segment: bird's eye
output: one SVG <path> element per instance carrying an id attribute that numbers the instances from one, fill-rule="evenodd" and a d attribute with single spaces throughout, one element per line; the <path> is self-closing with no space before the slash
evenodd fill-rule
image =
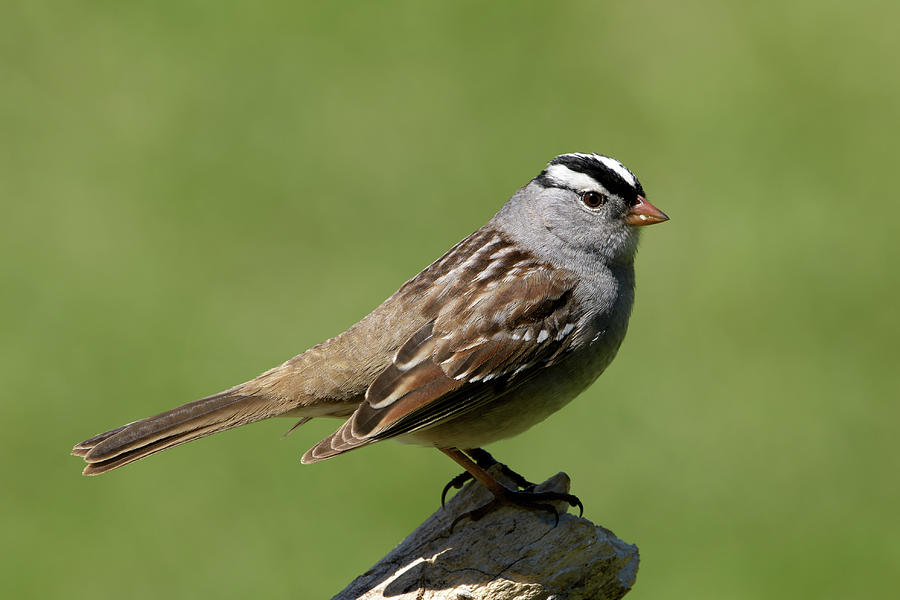
<path id="1" fill-rule="evenodd" d="M 594 209 L 599 207 L 606 202 L 606 197 L 598 192 L 594 191 L 588 191 L 581 194 L 581 201 L 588 207 Z"/>

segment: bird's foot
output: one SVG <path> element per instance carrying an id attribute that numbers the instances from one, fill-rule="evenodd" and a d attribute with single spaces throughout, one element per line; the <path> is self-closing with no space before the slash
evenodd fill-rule
<path id="1" fill-rule="evenodd" d="M 486 470 L 499 463 L 501 473 L 515 484 L 519 490 L 532 490 L 536 485 L 504 464 L 499 462 L 495 459 L 486 451 L 479 448 L 466 450 L 466 454 L 475 460 L 476 464 Z M 446 497 L 450 489 L 462 489 L 463 485 L 474 478 L 468 471 L 464 471 L 452 479 L 444 486 L 441 496 L 441 506 L 445 507 Z"/>
<path id="2" fill-rule="evenodd" d="M 475 522 L 503 504 L 513 504 L 527 509 L 551 512 L 555 519 L 555 527 L 559 521 L 559 513 L 552 502 L 566 502 L 571 506 L 579 508 L 579 516 L 583 515 L 583 505 L 577 497 L 568 493 L 553 491 L 537 491 L 535 485 L 529 482 L 523 477 L 504 466 L 504 470 L 512 474 L 511 479 L 521 490 L 509 488 L 486 470 L 499 463 L 488 453 L 480 449 L 468 449 L 464 451 L 454 448 L 438 448 L 444 453 L 466 469 L 466 473 L 457 476 L 445 487 L 443 496 L 452 487 L 460 487 L 470 478 L 476 479 L 493 494 L 494 499 L 481 507 L 458 516 L 453 521 L 450 526 L 451 533 L 458 522 L 467 517 Z"/>
<path id="3" fill-rule="evenodd" d="M 452 533 L 457 523 L 468 517 L 472 522 L 477 521 L 494 510 L 505 504 L 513 504 L 531 510 L 545 511 L 551 513 L 555 520 L 554 527 L 558 525 L 560 515 L 555 506 L 549 502 L 560 501 L 567 502 L 570 506 L 579 508 L 579 516 L 583 516 L 583 504 L 577 496 L 561 492 L 538 492 L 530 490 L 526 491 L 510 490 L 503 487 L 503 491 L 491 490 L 495 495 L 494 499 L 478 508 L 457 516 L 450 525 L 450 532 Z"/>

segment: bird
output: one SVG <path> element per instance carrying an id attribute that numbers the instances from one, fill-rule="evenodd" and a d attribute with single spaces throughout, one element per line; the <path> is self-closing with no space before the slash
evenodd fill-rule
<path id="1" fill-rule="evenodd" d="M 517 488 L 508 488 L 486 469 L 497 462 L 482 446 L 522 433 L 558 410 L 590 386 L 614 359 L 626 333 L 634 299 L 634 260 L 641 229 L 669 218 L 650 202 L 635 174 L 617 159 L 591 152 L 556 155 L 532 180 L 515 192 L 488 222 L 405 283 L 395 293 L 350 328 L 250 380 L 226 390 L 96 435 L 76 445 L 71 453 L 85 460 L 84 475 L 102 474 L 164 450 L 232 428 L 273 417 L 299 418 L 293 429 L 314 418 L 332 417 L 344 420 L 337 430 L 304 453 L 301 463 L 314 463 L 387 439 L 439 449 L 465 469 L 443 491 L 474 478 L 492 493 L 494 500 L 469 515 L 473 521 L 503 502 L 553 511 L 547 502 L 560 499 L 582 508 L 575 495 L 534 491 L 532 484 L 507 467 Z"/>

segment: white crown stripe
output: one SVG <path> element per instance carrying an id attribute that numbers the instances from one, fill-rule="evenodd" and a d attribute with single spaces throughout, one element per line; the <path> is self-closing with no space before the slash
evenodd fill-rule
<path id="1" fill-rule="evenodd" d="M 611 157 L 597 154 L 579 153 L 567 153 L 556 158 L 559 159 L 565 157 L 575 157 L 592 160 L 602 163 L 606 167 L 618 175 L 624 181 L 632 187 L 638 186 L 636 176 L 623 164 L 619 161 Z"/>
<path id="2" fill-rule="evenodd" d="M 615 172 L 633 187 L 636 187 L 636 180 L 633 174 L 620 162 L 612 158 L 600 155 L 592 155 L 598 160 Z"/>
<path id="3" fill-rule="evenodd" d="M 593 178 L 586 174 L 574 171 L 563 165 L 559 164 L 549 166 L 546 170 L 546 175 L 561 185 L 568 188 L 580 191 L 594 190 L 603 192 L 604 194 L 609 195 L 609 191 Z"/>

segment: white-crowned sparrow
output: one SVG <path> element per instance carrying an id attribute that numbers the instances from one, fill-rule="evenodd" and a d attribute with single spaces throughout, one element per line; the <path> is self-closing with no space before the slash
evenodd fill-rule
<path id="1" fill-rule="evenodd" d="M 503 500 L 535 505 L 550 496 L 507 490 L 482 469 L 491 459 L 479 447 L 524 431 L 563 406 L 595 380 L 615 356 L 625 334 L 633 300 L 634 263 L 639 227 L 668 219 L 648 201 L 635 175 L 615 159 L 595 154 L 565 154 L 554 158 L 538 176 L 515 193 L 491 220 L 405 284 L 374 311 L 347 330 L 251 380 L 220 393 L 97 435 L 75 446 L 73 453 L 85 459 L 84 475 L 97 475 L 176 445 L 271 416 L 346 418 L 338 430 L 306 452 L 301 462 L 312 463 L 388 438 L 441 449 Z"/>

